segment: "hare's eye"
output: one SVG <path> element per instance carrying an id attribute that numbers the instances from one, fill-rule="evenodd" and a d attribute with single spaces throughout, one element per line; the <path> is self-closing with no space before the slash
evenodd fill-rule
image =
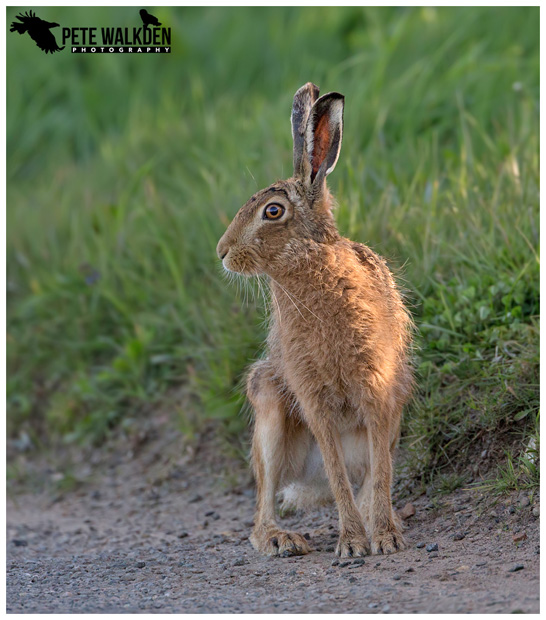
<path id="1" fill-rule="evenodd" d="M 278 219 L 284 214 L 285 210 L 281 205 L 275 204 L 270 204 L 265 208 L 263 218 L 266 219 Z"/>

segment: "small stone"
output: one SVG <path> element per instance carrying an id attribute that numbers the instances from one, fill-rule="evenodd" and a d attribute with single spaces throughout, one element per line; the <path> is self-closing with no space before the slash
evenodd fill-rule
<path id="1" fill-rule="evenodd" d="M 426 544 L 424 543 L 426 542 L 419 542 L 418 544 L 417 542 L 416 548 L 420 549 L 424 548 Z"/>
<path id="2" fill-rule="evenodd" d="M 185 531 L 181 531 L 177 536 L 182 539 L 188 536 L 188 532 Z"/>
<path id="3" fill-rule="evenodd" d="M 396 574 L 392 576 L 393 580 L 398 581 L 401 579 L 401 575 L 400 574 Z"/>
<path id="4" fill-rule="evenodd" d="M 368 606 L 368 608 L 373 609 L 377 608 L 379 606 L 378 603 L 369 603 Z"/>
<path id="5" fill-rule="evenodd" d="M 539 506 L 535 506 L 532 511 L 533 516 L 535 517 L 539 517 L 540 513 L 540 511 Z"/>
<path id="6" fill-rule="evenodd" d="M 214 509 L 209 511 L 205 512 L 205 517 L 210 517 L 214 515 L 215 513 Z"/>
<path id="7" fill-rule="evenodd" d="M 529 497 L 524 495 L 520 500 L 520 502 L 519 502 L 521 507 L 526 507 L 530 505 L 530 502 Z"/>
<path id="8" fill-rule="evenodd" d="M 138 561 L 136 564 L 137 568 L 144 568 L 146 566 L 146 562 L 144 561 Z"/>
<path id="9" fill-rule="evenodd" d="M 426 546 L 426 551 L 429 552 L 438 551 L 438 544 L 436 543 L 431 543 L 427 545 Z"/>
<path id="10" fill-rule="evenodd" d="M 413 504 L 409 503 L 407 503 L 401 510 L 397 511 L 399 516 L 401 519 L 406 520 L 410 518 L 416 514 L 416 510 Z"/>
<path id="11" fill-rule="evenodd" d="M 381 611 L 383 612 L 381 613 L 388 613 L 390 610 L 390 606 L 391 605 L 387 604 L 385 605 L 384 605 Z"/>
<path id="12" fill-rule="evenodd" d="M 203 500 L 202 496 L 199 494 L 194 494 L 188 501 L 188 503 L 195 503 Z"/>
<path id="13" fill-rule="evenodd" d="M 344 562 L 340 562 L 339 565 L 340 568 L 343 568 L 351 564 L 351 561 L 342 561 Z"/>
<path id="14" fill-rule="evenodd" d="M 334 559 L 331 563 L 331 566 L 338 566 L 340 563 L 338 559 Z"/>
<path id="15" fill-rule="evenodd" d="M 516 510 L 514 506 L 510 506 L 508 509 L 508 513 L 511 514 L 515 514 Z"/>
<path id="16" fill-rule="evenodd" d="M 352 575 L 349 579 L 349 582 L 352 583 L 356 582 L 358 580 L 353 576 Z"/>
<path id="17" fill-rule="evenodd" d="M 458 532 L 453 535 L 453 540 L 456 541 L 464 540 L 465 536 L 464 532 Z"/>
<path id="18" fill-rule="evenodd" d="M 327 547 L 326 547 L 325 551 L 330 553 L 335 551 L 335 547 L 333 546 L 329 546 Z"/>
<path id="19" fill-rule="evenodd" d="M 514 534 L 513 534 L 512 538 L 514 543 L 517 543 L 522 542 L 527 539 L 527 535 L 525 531 L 524 531 Z"/>
<path id="20" fill-rule="evenodd" d="M 12 541 L 15 546 L 18 547 L 24 547 L 28 546 L 28 542 L 26 540 L 22 539 L 13 539 Z"/>
<path id="21" fill-rule="evenodd" d="M 409 567 L 404 571 L 407 573 L 415 572 L 415 569 L 413 567 Z"/>
<path id="22" fill-rule="evenodd" d="M 476 567 L 482 567 L 487 565 L 487 561 L 481 561 L 475 564 Z"/>
<path id="23" fill-rule="evenodd" d="M 212 517 L 214 521 L 215 520 L 219 520 L 220 519 L 220 515 L 218 513 L 214 513 Z"/>
<path id="24" fill-rule="evenodd" d="M 228 540 L 224 534 L 221 534 L 217 535 L 213 535 L 213 541 L 217 544 L 223 544 L 227 542 Z"/>
<path id="25" fill-rule="evenodd" d="M 238 567 L 238 566 L 242 566 L 248 563 L 246 559 L 244 558 L 239 558 L 235 560 L 232 565 Z"/>
<path id="26" fill-rule="evenodd" d="M 491 512 L 489 513 L 492 518 L 498 518 L 498 514 L 495 510 L 491 510 L 493 511 L 489 511 Z"/>
<path id="27" fill-rule="evenodd" d="M 243 525 L 247 527 L 253 527 L 254 525 L 254 521 L 250 520 L 247 520 L 243 522 Z"/>
<path id="28" fill-rule="evenodd" d="M 296 570 L 292 570 L 288 572 L 288 576 L 295 576 L 297 575 L 297 571 Z"/>
<path id="29" fill-rule="evenodd" d="M 311 538 L 310 534 L 306 532 L 307 533 L 304 533 L 303 537 L 307 540 L 311 540 Z"/>
<path id="30" fill-rule="evenodd" d="M 437 558 L 439 555 L 440 554 L 436 551 L 432 552 L 431 552 L 428 557 L 433 558 Z"/>
<path id="31" fill-rule="evenodd" d="M 354 566 L 364 565 L 365 563 L 365 559 L 363 558 L 358 558 L 354 560 L 353 563 Z"/>
<path id="32" fill-rule="evenodd" d="M 524 569 L 524 565 L 522 564 L 516 564 L 507 571 L 510 572 L 516 572 Z"/>

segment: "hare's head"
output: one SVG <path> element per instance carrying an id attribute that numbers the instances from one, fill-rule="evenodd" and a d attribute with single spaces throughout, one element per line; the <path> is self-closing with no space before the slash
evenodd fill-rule
<path id="1" fill-rule="evenodd" d="M 297 91 L 294 97 L 291 120 L 294 145 L 294 174 L 292 178 L 278 182 L 256 193 L 239 211 L 218 244 L 217 251 L 225 269 L 247 275 L 259 275 L 281 267 L 300 242 L 310 239 L 320 242 L 331 242 L 339 237 L 331 211 L 333 201 L 326 185 L 326 176 L 332 172 L 337 162 L 342 142 L 344 97 L 338 93 L 329 93 L 318 98 L 319 90 L 314 84 L 308 83 Z"/>

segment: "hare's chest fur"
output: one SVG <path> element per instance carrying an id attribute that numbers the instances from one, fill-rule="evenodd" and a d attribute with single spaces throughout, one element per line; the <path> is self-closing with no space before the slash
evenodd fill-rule
<path id="1" fill-rule="evenodd" d="M 274 320 L 269 342 L 272 355 L 277 358 L 277 362 L 284 379 L 297 396 L 309 391 L 337 401 L 338 406 L 361 401 L 364 393 L 396 364 L 394 340 L 398 337 L 389 312 L 389 304 L 384 298 L 386 286 L 377 272 L 364 267 L 347 243 L 339 246 L 327 246 L 315 260 L 308 260 L 306 272 L 287 277 L 282 283 L 272 282 Z"/>

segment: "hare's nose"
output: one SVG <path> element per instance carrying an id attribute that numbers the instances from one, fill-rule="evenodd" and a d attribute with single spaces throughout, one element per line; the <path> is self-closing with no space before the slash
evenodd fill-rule
<path id="1" fill-rule="evenodd" d="M 220 259 L 223 260 L 228 253 L 229 249 L 229 247 L 224 243 L 222 239 L 221 239 L 217 246 L 217 254 Z"/>

